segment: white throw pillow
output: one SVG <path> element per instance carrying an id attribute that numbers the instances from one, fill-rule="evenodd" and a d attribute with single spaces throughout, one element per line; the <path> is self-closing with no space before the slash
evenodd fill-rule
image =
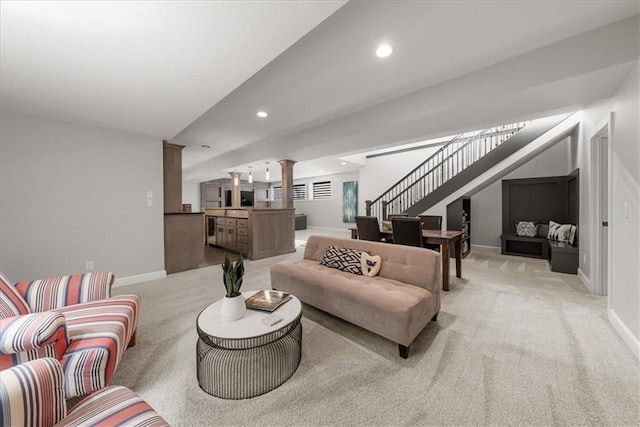
<path id="1" fill-rule="evenodd" d="M 550 220 L 549 225 L 549 232 L 547 238 L 552 241 L 567 242 L 572 245 L 575 237 L 576 226 L 571 224 L 560 224 Z"/>
<path id="2" fill-rule="evenodd" d="M 362 252 L 361 257 L 361 266 L 362 274 L 369 277 L 374 277 L 379 273 L 381 266 L 382 260 L 381 256 L 372 256 L 365 252 Z"/>

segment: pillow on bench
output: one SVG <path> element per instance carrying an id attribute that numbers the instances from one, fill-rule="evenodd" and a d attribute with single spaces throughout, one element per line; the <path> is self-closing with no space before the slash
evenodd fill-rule
<path id="1" fill-rule="evenodd" d="M 552 241 L 567 242 L 572 246 L 575 238 L 576 226 L 572 224 L 560 224 L 550 220 L 549 225 L 549 232 L 547 238 Z"/>
<path id="2" fill-rule="evenodd" d="M 536 237 L 538 232 L 538 228 L 537 221 L 518 221 L 514 224 L 516 228 L 515 235 L 523 237 Z"/>

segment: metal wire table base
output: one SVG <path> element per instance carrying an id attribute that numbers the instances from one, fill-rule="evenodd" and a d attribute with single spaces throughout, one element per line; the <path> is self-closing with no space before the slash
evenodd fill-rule
<path id="1" fill-rule="evenodd" d="M 302 327 L 299 315 L 294 321 L 280 329 L 261 336 L 243 339 L 222 339 L 211 336 L 198 329 L 197 356 L 197 376 L 200 387 L 207 393 L 217 397 L 228 399 L 245 399 L 266 393 L 281 385 L 293 375 L 300 363 L 301 355 Z"/>

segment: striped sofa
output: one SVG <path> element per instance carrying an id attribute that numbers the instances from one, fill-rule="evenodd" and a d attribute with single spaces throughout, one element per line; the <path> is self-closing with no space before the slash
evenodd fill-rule
<path id="1" fill-rule="evenodd" d="M 0 272 L 0 371 L 29 361 L 49 356 L 60 361 L 65 377 L 64 388 L 67 399 L 97 391 L 109 385 L 116 368 L 128 346 L 134 345 L 140 301 L 139 295 L 129 294 L 110 297 L 114 276 L 112 272 L 92 272 L 13 284 Z"/>
<path id="2" fill-rule="evenodd" d="M 2 414 L 2 425 L 11 426 L 48 427 L 57 426 L 138 426 L 153 427 L 168 426 L 167 422 L 146 402 L 133 392 L 125 387 L 113 386 L 105 388 L 83 399 L 68 412 L 63 388 L 64 377 L 61 365 L 55 358 L 42 358 L 18 365 L 2 372 L 0 379 L 0 414 Z"/>

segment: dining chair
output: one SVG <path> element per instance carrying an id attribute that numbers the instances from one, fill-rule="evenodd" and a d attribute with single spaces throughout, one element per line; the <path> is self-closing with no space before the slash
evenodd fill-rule
<path id="1" fill-rule="evenodd" d="M 358 239 L 362 240 L 377 241 L 382 241 L 382 237 L 377 217 L 371 216 L 355 216 L 358 236 Z"/>
<path id="2" fill-rule="evenodd" d="M 420 221 L 422 230 L 435 230 L 442 231 L 442 216 L 434 215 L 419 215 L 418 217 Z M 426 246 L 424 247 L 440 252 L 440 244 L 433 244 L 427 243 L 423 245 Z"/>
<path id="3" fill-rule="evenodd" d="M 419 215 L 418 217 L 420 220 L 422 229 L 433 230 L 442 230 L 442 216 L 434 215 Z"/>
<path id="4" fill-rule="evenodd" d="M 420 221 L 418 218 L 396 217 L 392 219 L 393 243 L 411 246 L 423 247 L 422 232 Z"/>
<path id="5" fill-rule="evenodd" d="M 391 214 L 387 214 L 387 220 L 390 220 L 395 217 L 408 217 L 408 214 L 406 213 L 395 213 Z"/>

